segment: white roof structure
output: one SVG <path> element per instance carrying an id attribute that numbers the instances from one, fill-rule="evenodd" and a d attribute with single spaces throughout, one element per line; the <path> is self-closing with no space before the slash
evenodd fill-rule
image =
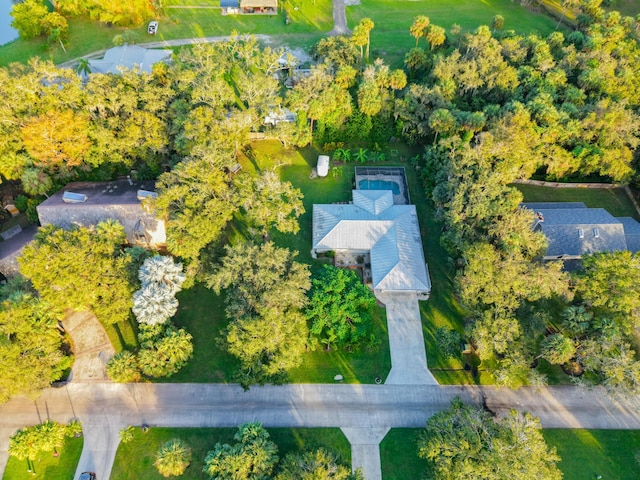
<path id="1" fill-rule="evenodd" d="M 153 64 L 163 61 L 168 61 L 172 55 L 172 50 L 153 50 L 147 49 L 134 45 L 124 45 L 124 46 L 112 48 L 106 51 L 103 59 L 99 60 L 90 60 L 89 64 L 92 73 L 106 73 L 119 74 L 121 69 L 129 69 L 138 68 L 141 72 L 151 73 Z"/>
<path id="2" fill-rule="evenodd" d="M 423 251 L 416 209 L 414 205 L 394 205 L 392 192 L 387 190 L 353 190 L 353 204 L 313 205 L 313 232 L 312 237 L 313 249 L 317 252 L 335 250 L 346 250 L 370 253 L 372 281 L 374 290 L 389 291 L 414 291 L 422 293 L 430 293 L 431 285 Z"/>
<path id="3" fill-rule="evenodd" d="M 329 169 L 329 156 L 325 155 L 320 155 L 318 156 L 317 165 L 317 172 L 318 176 L 323 177 L 327 176 Z"/>

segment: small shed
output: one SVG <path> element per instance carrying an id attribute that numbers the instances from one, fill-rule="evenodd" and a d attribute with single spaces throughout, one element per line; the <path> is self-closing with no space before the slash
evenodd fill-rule
<path id="1" fill-rule="evenodd" d="M 318 176 L 323 177 L 327 176 L 329 169 L 329 156 L 325 155 L 320 155 L 318 156 L 317 167 L 317 172 Z"/>
<path id="2" fill-rule="evenodd" d="M 240 10 L 239 0 L 220 0 L 220 4 L 222 15 L 226 15 L 239 14 Z"/>

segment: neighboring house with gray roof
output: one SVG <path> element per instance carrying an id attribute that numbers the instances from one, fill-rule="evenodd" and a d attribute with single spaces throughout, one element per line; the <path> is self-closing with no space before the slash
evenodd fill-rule
<path id="1" fill-rule="evenodd" d="M 583 202 L 567 202 L 565 203 L 523 203 L 521 206 L 532 210 L 534 218 L 534 230 L 542 232 L 548 240 L 548 247 L 543 259 L 548 260 L 562 259 L 567 260 L 577 260 L 586 254 L 627 250 L 635 252 L 640 250 L 640 223 L 630 217 L 616 218 L 603 208 L 587 208 Z"/>
<path id="2" fill-rule="evenodd" d="M 414 205 L 394 205 L 392 192 L 388 190 L 353 190 L 353 203 L 347 204 L 313 205 L 312 254 L 332 251 L 336 252 L 345 251 L 354 254 L 370 254 L 372 286 L 375 292 L 394 291 L 416 292 L 424 298 L 430 294 L 431 285 L 427 266 L 425 262 L 416 209 Z"/>
<path id="3" fill-rule="evenodd" d="M 161 62 L 169 62 L 173 54 L 172 50 L 159 50 L 147 49 L 134 45 L 125 45 L 112 48 L 106 51 L 103 59 L 97 60 L 89 60 L 89 64 L 91 73 L 103 73 L 120 74 L 122 69 L 138 69 L 143 72 L 150 73 L 154 64 Z"/>
<path id="4" fill-rule="evenodd" d="M 125 180 L 106 182 L 77 182 L 69 184 L 39 205 L 37 211 L 41 225 L 53 224 L 68 229 L 73 225 L 89 227 L 108 219 L 115 219 L 124 226 L 128 243 L 149 246 L 160 246 L 166 243 L 165 221 L 157 218 L 142 201 L 148 197 L 154 197 L 154 181 L 140 182 Z"/>

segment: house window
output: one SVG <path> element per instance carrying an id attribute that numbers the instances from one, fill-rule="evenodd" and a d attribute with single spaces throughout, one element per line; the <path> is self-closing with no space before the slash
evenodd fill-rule
<path id="1" fill-rule="evenodd" d="M 581 228 L 578 229 L 579 237 L 581 239 L 585 238 L 584 237 L 584 230 Z"/>
<path id="2" fill-rule="evenodd" d="M 593 230 L 593 234 L 595 238 L 599 238 L 600 237 L 600 233 L 598 228 L 594 228 Z"/>

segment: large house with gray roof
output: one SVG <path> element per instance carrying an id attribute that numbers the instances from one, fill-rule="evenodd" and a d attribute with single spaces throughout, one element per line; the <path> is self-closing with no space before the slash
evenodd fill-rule
<path id="1" fill-rule="evenodd" d="M 153 65 L 160 62 L 170 62 L 173 52 L 167 49 L 162 50 L 142 48 L 136 45 L 122 45 L 124 46 L 115 47 L 106 51 L 103 59 L 89 60 L 89 66 L 92 73 L 103 73 L 120 74 L 123 69 L 138 69 L 142 72 L 151 73 Z"/>
<path id="2" fill-rule="evenodd" d="M 632 252 L 640 251 L 640 223 L 630 217 L 615 217 L 603 208 L 587 208 L 583 202 L 543 203 L 523 203 L 522 207 L 532 210 L 534 222 L 534 230 L 543 232 L 548 242 L 548 247 L 543 260 L 580 260 L 583 255 L 599 252 L 608 252 L 628 250 Z"/>
<path id="3" fill-rule="evenodd" d="M 424 256 L 416 209 L 414 205 L 394 205 L 393 193 L 389 190 L 353 190 L 353 203 L 341 204 L 313 205 L 312 255 L 331 251 L 370 255 L 371 279 L 372 286 L 375 292 L 415 292 L 422 298 L 428 298 L 431 288 L 430 278 Z"/>
<path id="4" fill-rule="evenodd" d="M 147 198 L 155 196 L 153 181 L 140 182 L 128 180 L 105 182 L 75 182 L 69 184 L 36 207 L 41 225 L 52 224 L 67 229 L 73 226 L 90 227 L 108 219 L 114 219 L 121 223 L 124 227 L 128 243 L 149 246 L 163 246 L 166 242 L 165 222 L 155 217 L 155 212 L 151 211 L 143 202 Z"/>

